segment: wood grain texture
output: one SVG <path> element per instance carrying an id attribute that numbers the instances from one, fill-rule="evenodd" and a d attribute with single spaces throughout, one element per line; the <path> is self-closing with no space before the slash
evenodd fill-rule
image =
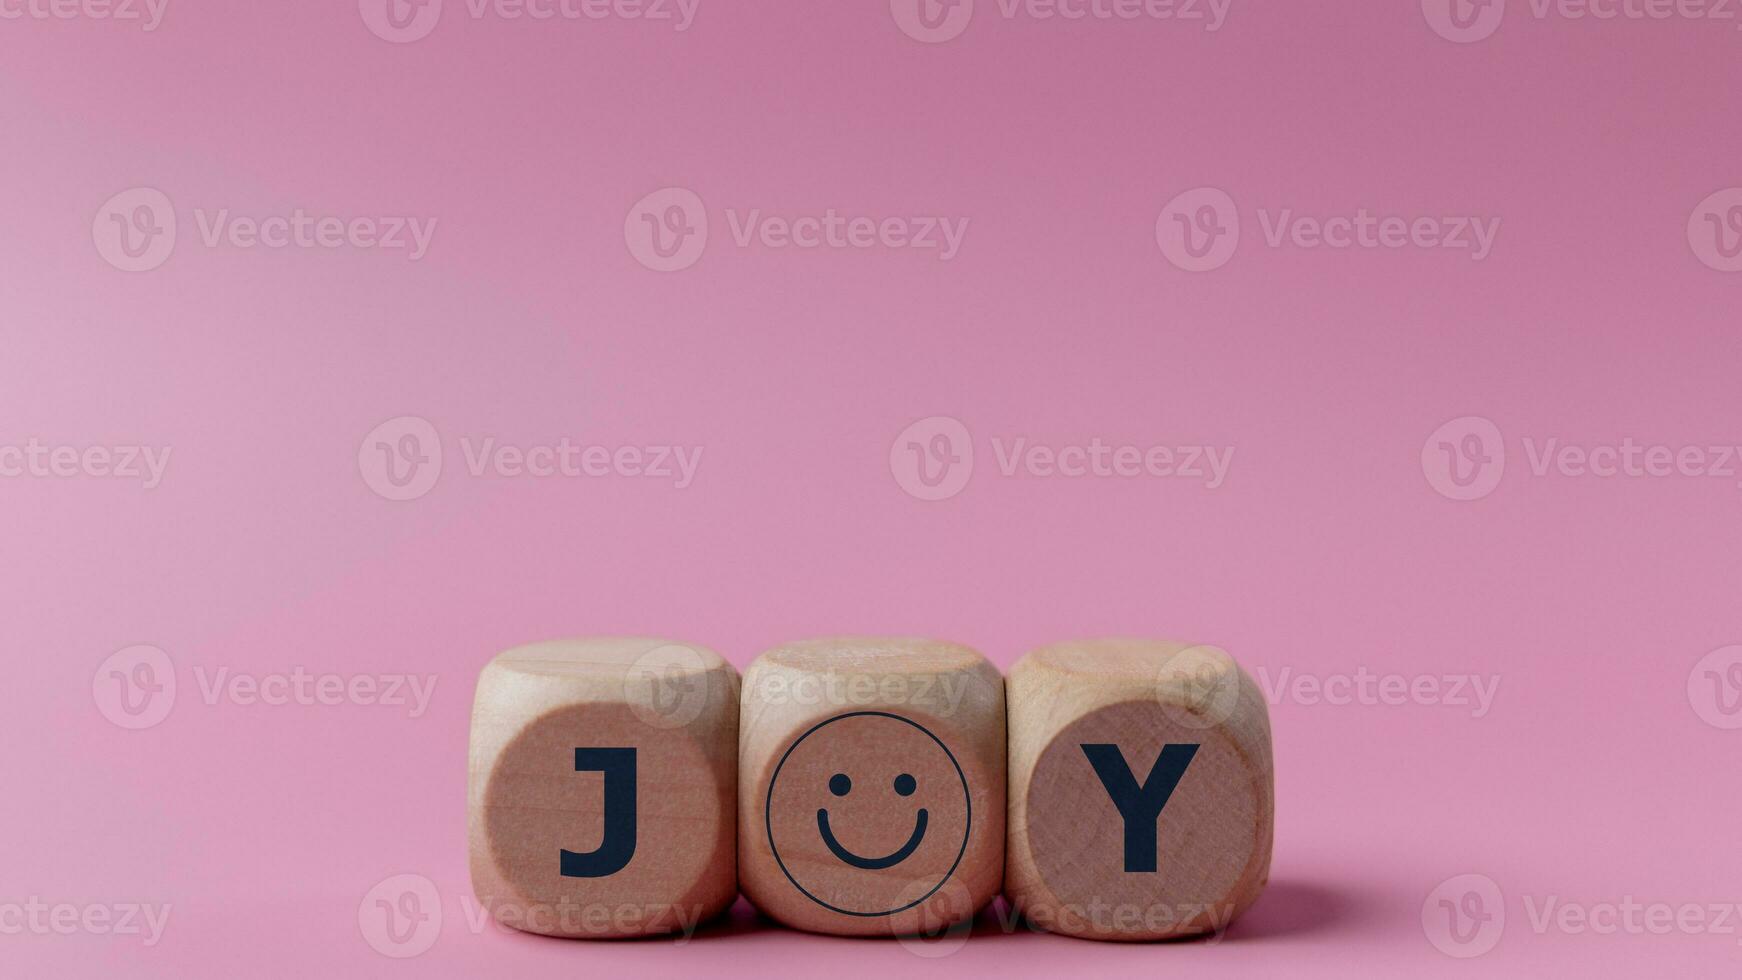
<path id="1" fill-rule="evenodd" d="M 1005 806 L 1005 725 L 1003 680 L 994 666 L 971 648 L 933 640 L 847 637 L 804 641 L 765 652 L 745 673 L 741 724 L 739 818 L 739 876 L 744 894 L 765 914 L 793 928 L 838 935 L 898 935 L 933 929 L 969 918 L 997 894 L 1002 880 Z"/>
<path id="2" fill-rule="evenodd" d="M 738 675 L 733 667 L 708 648 L 649 638 L 594 638 L 553 641 L 508 650 L 491 661 L 480 674 L 473 711 L 469 766 L 469 829 L 471 877 L 477 898 L 503 925 L 547 935 L 587 938 L 617 938 L 683 931 L 729 907 L 736 894 L 735 844 Z M 606 841 L 607 771 L 581 771 L 576 749 L 634 750 L 634 850 L 622 868 L 598 877 L 564 876 L 561 853 L 593 853 Z M 629 798 L 619 791 L 615 807 Z"/>
<path id="3" fill-rule="evenodd" d="M 1010 740 L 1006 894 L 1030 921 L 1053 932 L 1101 940 L 1148 940 L 1177 938 L 1218 931 L 1251 906 L 1268 880 L 1274 817 L 1272 746 L 1267 706 L 1259 688 L 1225 653 L 1215 648 L 1152 640 L 1104 639 L 1059 644 L 1033 651 L 1012 667 L 1007 682 Z M 1155 870 L 1130 870 L 1124 818 L 1090 756 L 1084 746 L 1116 746 L 1135 782 L 1141 785 L 1168 745 L 1195 746 L 1190 760 L 1155 821 Z"/>

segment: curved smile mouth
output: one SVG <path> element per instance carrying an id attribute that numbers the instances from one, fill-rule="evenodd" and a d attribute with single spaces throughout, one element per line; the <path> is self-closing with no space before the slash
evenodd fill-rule
<path id="1" fill-rule="evenodd" d="M 822 808 L 817 811 L 817 822 L 821 837 L 832 853 L 840 860 L 854 867 L 866 870 L 882 870 L 901 863 L 916 850 L 924 836 L 928 825 L 928 811 L 922 807 L 916 814 L 915 827 L 908 841 L 898 850 L 882 858 L 868 858 L 862 857 L 843 847 L 835 837 L 831 830 L 828 811 Z"/>

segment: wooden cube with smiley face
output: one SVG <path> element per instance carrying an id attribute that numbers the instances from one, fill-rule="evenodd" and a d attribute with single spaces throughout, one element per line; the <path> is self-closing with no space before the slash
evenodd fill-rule
<path id="1" fill-rule="evenodd" d="M 923 639 L 849 637 L 812 640 L 782 646 L 764 653 L 745 673 L 740 726 L 739 871 L 741 890 L 763 913 L 793 928 L 838 935 L 899 935 L 940 929 L 970 918 L 999 892 L 1003 873 L 1006 737 L 1003 677 L 982 655 L 962 645 Z"/>
<path id="2" fill-rule="evenodd" d="M 1032 923 L 1054 932 L 1101 940 L 1155 940 L 1218 933 L 1255 901 L 1269 876 L 1274 806 L 1271 736 L 1266 702 L 1254 681 L 1219 648 L 1146 640 L 1109 639 L 1058 644 L 1029 653 L 1012 668 L 1008 677 L 1010 782 L 1006 892 L 1016 909 Z"/>
<path id="3" fill-rule="evenodd" d="M 726 909 L 736 897 L 735 849 L 738 672 L 707 648 L 650 638 L 589 638 L 539 643 L 503 652 L 485 667 L 479 678 L 472 720 L 469 792 L 471 877 L 479 904 L 501 924 L 529 932 L 576 938 L 614 938 L 692 932 L 698 923 Z"/>

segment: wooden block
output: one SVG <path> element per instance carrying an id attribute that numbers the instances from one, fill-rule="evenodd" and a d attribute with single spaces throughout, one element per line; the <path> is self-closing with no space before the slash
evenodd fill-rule
<path id="1" fill-rule="evenodd" d="M 1256 683 L 1218 648 L 1144 640 L 1108 639 L 1059 644 L 1031 652 L 1013 667 L 1008 678 L 1010 781 L 1006 894 L 1028 920 L 1050 931 L 1102 940 L 1155 940 L 1218 932 L 1253 903 L 1269 878 L 1274 806 L 1271 739 L 1267 706 Z"/>
<path id="2" fill-rule="evenodd" d="M 598 638 L 545 642 L 509 650 L 494 658 L 480 674 L 472 718 L 469 791 L 471 876 L 477 899 L 504 925 L 539 934 L 584 938 L 612 938 L 684 932 L 729 906 L 736 896 L 735 844 L 738 677 L 734 668 L 710 649 L 656 639 Z"/>
<path id="3" fill-rule="evenodd" d="M 742 891 L 766 915 L 797 929 L 840 935 L 895 935 L 938 929 L 969 918 L 998 893 L 1003 873 L 1005 782 L 1004 687 L 998 671 L 976 651 L 956 644 L 921 639 L 829 638 L 790 644 L 764 653 L 745 674 L 740 747 L 739 874 Z"/>

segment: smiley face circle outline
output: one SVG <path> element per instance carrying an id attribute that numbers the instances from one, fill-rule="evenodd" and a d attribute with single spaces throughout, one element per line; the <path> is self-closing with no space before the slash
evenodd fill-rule
<path id="1" fill-rule="evenodd" d="M 889 712 L 867 710 L 844 713 L 818 723 L 799 736 L 783 754 L 771 777 L 765 800 L 764 814 L 765 830 L 772 854 L 786 879 L 804 896 L 820 906 L 841 914 L 860 917 L 880 917 L 900 913 L 921 904 L 938 891 L 953 875 L 964 855 L 972 833 L 972 802 L 966 778 L 956 757 L 936 735 L 912 720 Z M 772 831 L 772 797 L 782 769 L 790 756 L 806 738 L 828 725 L 850 718 L 867 716 L 889 718 L 913 727 L 931 739 L 944 753 L 954 768 L 963 791 L 965 804 L 965 826 L 962 844 L 950 868 L 934 886 L 918 898 L 898 908 L 875 912 L 863 912 L 838 908 L 818 898 L 797 882 L 780 856 Z"/>

